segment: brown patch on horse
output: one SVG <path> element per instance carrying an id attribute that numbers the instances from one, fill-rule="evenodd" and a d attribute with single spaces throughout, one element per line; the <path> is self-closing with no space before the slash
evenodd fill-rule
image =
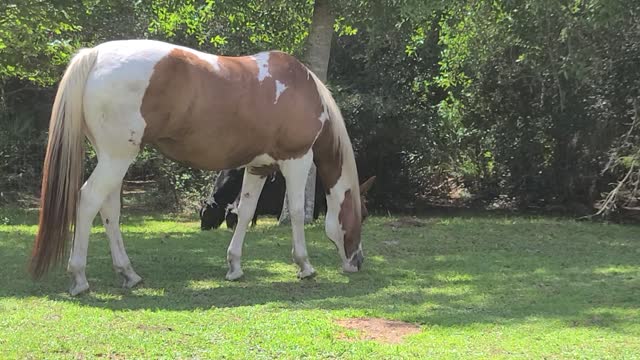
<path id="1" fill-rule="evenodd" d="M 420 327 L 414 324 L 401 321 L 376 318 L 354 318 L 350 319 L 344 319 L 335 321 L 341 326 L 353 330 L 357 330 L 360 332 L 358 340 L 361 339 L 373 340 L 385 343 L 397 344 L 402 342 L 406 336 L 412 335 L 420 333 Z M 351 340 L 342 334 L 341 339 Z"/>
<path id="2" fill-rule="evenodd" d="M 268 66 L 270 75 L 259 82 L 257 62 L 251 57 L 216 57 L 220 70 L 194 52 L 176 48 L 156 64 L 142 102 L 140 111 L 146 123 L 143 142 L 154 145 L 166 156 L 197 168 L 215 170 L 239 167 L 247 164 L 258 155 L 267 154 L 277 160 L 297 158 L 305 154 L 311 147 L 322 125 L 319 117 L 324 109 L 313 78 L 308 76 L 308 70 L 292 56 L 277 52 L 270 53 Z M 288 86 L 275 104 L 276 80 Z"/>
<path id="3" fill-rule="evenodd" d="M 322 180 L 322 183 L 326 194 L 330 193 L 330 189 L 334 187 L 341 175 L 343 162 L 342 155 L 340 148 L 336 142 L 333 132 L 333 127 L 331 119 L 325 120 L 325 122 L 320 134 L 317 139 L 313 147 L 314 153 L 314 162 L 316 163 L 319 175 Z"/>
<path id="4" fill-rule="evenodd" d="M 344 236 L 344 248 L 347 258 L 350 258 L 358 249 L 361 237 L 361 220 L 355 210 L 354 201 L 351 190 L 346 190 L 343 202 L 342 202 L 338 218 L 342 228 L 345 233 Z"/>

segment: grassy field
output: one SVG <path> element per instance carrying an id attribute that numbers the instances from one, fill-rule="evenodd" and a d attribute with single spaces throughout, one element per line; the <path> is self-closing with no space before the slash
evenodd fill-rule
<path id="1" fill-rule="evenodd" d="M 88 294 L 74 299 L 65 293 L 69 281 L 61 269 L 34 283 L 24 271 L 36 228 L 36 213 L 0 208 L 0 358 L 248 358 L 440 358 L 625 359 L 640 358 L 640 239 L 638 227 L 574 222 L 560 219 L 494 216 L 421 218 L 421 225 L 393 217 L 372 217 L 364 231 L 365 267 L 361 273 L 347 275 L 340 273 L 338 256 L 319 225 L 308 227 L 307 236 L 310 257 L 319 275 L 314 280 L 298 281 L 290 257 L 290 229 L 263 221 L 246 236 L 244 256 L 245 277 L 240 282 L 225 282 L 225 253 L 232 232 L 224 229 L 201 233 L 195 220 L 162 215 L 125 215 L 123 231 L 133 265 L 146 282 L 132 291 L 123 290 L 113 271 L 103 228 L 95 226 L 91 240 L 87 273 L 92 289 Z M 398 320 L 418 325 L 420 331 L 395 344 L 371 339 L 367 332 L 340 327 L 338 319 L 379 318 Z"/>

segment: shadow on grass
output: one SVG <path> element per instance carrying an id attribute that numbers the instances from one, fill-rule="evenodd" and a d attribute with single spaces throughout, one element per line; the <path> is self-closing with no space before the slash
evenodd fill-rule
<path id="1" fill-rule="evenodd" d="M 224 281 L 226 248 L 232 232 L 224 230 L 201 232 L 196 230 L 168 232 L 124 231 L 127 249 L 136 269 L 145 279 L 145 284 L 134 290 L 121 290 L 113 272 L 104 233 L 92 235 L 87 271 L 93 292 L 77 298 L 66 296 L 67 277 L 60 270 L 37 282 L 32 282 L 24 271 L 33 235 L 19 230 L 0 230 L 0 297 L 39 297 L 116 310 L 188 310 L 260 305 L 293 309 L 317 309 L 354 311 L 364 316 L 381 316 L 429 325 L 456 326 L 477 323 L 507 324 L 541 318 L 560 321 L 568 326 L 583 327 L 604 327 L 624 332 L 625 325 L 639 321 L 640 295 L 640 241 L 637 236 L 637 227 L 581 223 L 540 218 L 497 217 L 493 218 L 433 218 L 422 227 L 397 228 L 388 226 L 388 220 L 377 218 L 366 226 L 364 245 L 367 258 L 362 273 L 346 275 L 340 273 L 337 254 L 322 232 L 322 224 L 309 227 L 307 233 L 309 253 L 319 275 L 314 280 L 295 280 L 295 269 L 290 260 L 290 228 L 271 227 L 254 229 L 247 235 L 243 260 L 245 278 L 237 282 Z M 130 219 L 129 224 L 144 225 L 144 219 Z"/>

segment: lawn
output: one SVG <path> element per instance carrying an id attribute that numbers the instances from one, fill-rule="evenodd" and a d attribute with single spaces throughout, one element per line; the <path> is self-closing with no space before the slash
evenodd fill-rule
<path id="1" fill-rule="evenodd" d="M 341 273 L 337 252 L 323 234 L 323 224 L 307 227 L 307 241 L 312 262 L 319 274 L 312 280 L 298 281 L 290 257 L 290 229 L 264 220 L 247 234 L 244 253 L 244 278 L 236 282 L 225 282 L 225 253 L 232 232 L 224 229 L 202 233 L 195 219 L 164 215 L 124 215 L 123 234 L 134 267 L 146 281 L 134 290 L 121 290 L 120 281 L 112 270 L 106 237 L 100 225 L 93 228 L 87 272 L 92 292 L 74 299 L 65 293 L 69 280 L 60 268 L 36 283 L 24 271 L 36 229 L 36 212 L 0 208 L 0 358 L 248 358 L 440 358 L 625 359 L 640 358 L 640 235 L 637 227 L 537 217 L 471 216 L 421 218 L 419 223 L 392 217 L 372 217 L 364 229 L 365 266 L 362 272 L 348 275 Z M 383 318 L 417 325 L 420 331 L 394 343 L 373 339 L 374 333 L 342 327 L 338 321 L 356 318 Z"/>

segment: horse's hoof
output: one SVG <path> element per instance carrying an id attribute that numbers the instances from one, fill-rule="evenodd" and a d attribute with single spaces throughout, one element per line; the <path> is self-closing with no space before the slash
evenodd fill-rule
<path id="1" fill-rule="evenodd" d="M 310 267 L 306 267 L 304 270 L 300 270 L 297 275 L 299 279 L 310 279 L 316 276 L 316 272 L 313 267 L 309 266 Z"/>
<path id="2" fill-rule="evenodd" d="M 134 272 L 135 273 L 127 274 L 121 274 L 124 279 L 123 284 L 123 288 L 130 289 L 142 282 L 142 278 L 137 274 Z"/>
<path id="3" fill-rule="evenodd" d="M 77 284 L 74 280 L 69 290 L 70 295 L 72 296 L 76 296 L 80 294 L 89 290 L 89 286 L 88 282 L 83 282 L 85 283 Z"/>
<path id="4" fill-rule="evenodd" d="M 240 269 L 234 270 L 236 271 L 229 270 L 225 276 L 226 280 L 233 281 L 240 279 L 243 275 L 243 271 Z"/>

